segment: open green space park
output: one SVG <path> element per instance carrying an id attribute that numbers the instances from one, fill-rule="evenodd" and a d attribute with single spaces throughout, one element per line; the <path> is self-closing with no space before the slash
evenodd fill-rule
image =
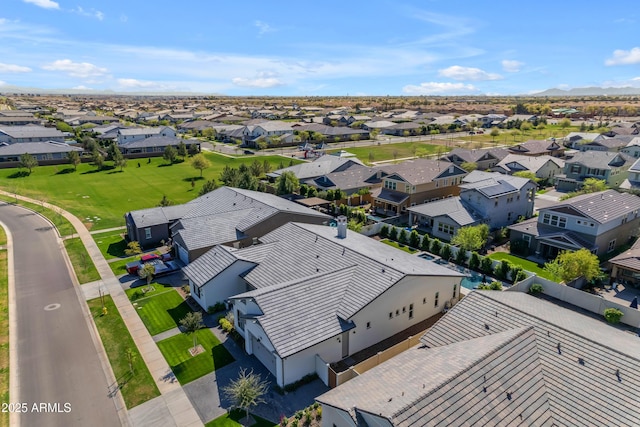
<path id="1" fill-rule="evenodd" d="M 513 265 L 517 265 L 521 266 L 524 270 L 529 272 L 534 273 L 538 276 L 552 281 L 556 281 L 557 279 L 541 268 L 536 263 L 507 253 L 499 252 L 495 252 L 490 254 L 488 258 L 499 261 L 507 260 Z"/>
<path id="2" fill-rule="evenodd" d="M 563 128 L 558 125 L 546 125 L 544 129 L 532 129 L 524 133 L 518 129 L 499 129 L 500 134 L 494 138 L 490 135 L 491 129 L 486 129 L 483 134 L 470 135 L 459 137 L 459 139 L 471 142 L 484 143 L 488 147 L 499 144 L 513 145 L 531 140 L 544 140 L 552 137 L 557 138 L 561 138 L 572 132 L 580 132 L 579 126 L 571 126 Z M 518 131 L 514 135 L 513 130 Z"/>
<path id="3" fill-rule="evenodd" d="M 127 328 L 110 296 L 106 295 L 104 299 L 107 315 L 102 315 L 102 304 L 100 298 L 86 301 L 99 332 L 103 344 L 126 405 L 130 409 L 160 395 L 159 391 Z M 132 375 L 127 354 L 127 350 L 131 350 L 133 370 Z"/>
<path id="4" fill-rule="evenodd" d="M 138 160 L 129 160 L 128 165 L 121 173 L 117 168 L 98 171 L 93 165 L 86 163 L 79 164 L 76 171 L 69 165 L 41 166 L 34 169 L 31 175 L 26 176 L 17 169 L 0 169 L 0 188 L 6 191 L 23 195 L 38 200 L 45 200 L 70 212 L 82 220 L 91 229 L 99 229 L 110 228 L 124 225 L 124 212 L 153 207 L 157 205 L 165 194 L 173 203 L 183 203 L 194 199 L 205 181 L 219 178 L 220 173 L 225 166 L 238 167 L 242 164 L 249 165 L 256 159 L 262 162 L 267 160 L 275 170 L 282 162 L 286 167 L 290 160 L 279 156 L 229 157 L 210 152 L 203 152 L 212 165 L 204 171 L 200 179 L 200 172 L 192 167 L 188 161 L 167 166 L 162 157 L 152 158 L 149 164 L 146 159 L 140 159 L 138 168 Z M 192 179 L 195 184 L 192 188 Z"/>
<path id="5" fill-rule="evenodd" d="M 146 293 L 147 285 L 130 289 L 125 292 L 134 305 L 138 314 L 152 336 L 177 327 L 179 323 L 191 310 L 188 305 L 178 293 L 175 289 L 157 283 L 153 283 L 154 292 Z"/>
<path id="6" fill-rule="evenodd" d="M 93 234 L 92 236 L 98 247 L 105 259 L 110 259 L 126 257 L 125 251 L 127 248 L 127 243 L 123 236 L 126 232 L 126 228 L 118 231 L 113 231 L 102 233 Z"/>
<path id="7" fill-rule="evenodd" d="M 374 162 L 399 159 L 408 157 L 432 155 L 445 150 L 445 146 L 432 144 L 422 141 L 419 142 L 382 143 L 364 147 L 349 147 L 331 150 L 327 150 L 330 153 L 344 150 L 357 156 L 361 161 L 369 163 Z M 425 139 L 430 137 L 425 136 Z"/>
<path id="8" fill-rule="evenodd" d="M 226 414 L 219 417 L 205 424 L 205 427 L 234 427 L 243 426 L 240 422 L 245 416 L 245 411 L 238 409 L 234 409 Z M 273 427 L 279 425 L 260 417 L 250 413 L 250 416 L 256 421 L 251 427 Z"/>
<path id="9" fill-rule="evenodd" d="M 234 361 L 233 357 L 213 334 L 210 330 L 205 328 L 197 331 L 197 343 L 203 347 L 204 351 L 196 356 L 191 356 L 189 349 L 193 347 L 193 337 L 184 333 L 179 334 L 158 342 L 158 346 L 181 385 L 186 384 Z"/>
<path id="10" fill-rule="evenodd" d="M 40 204 L 36 204 L 20 200 L 10 196 L 0 195 L 0 200 L 30 209 L 44 216 L 56 226 L 61 236 L 68 236 L 74 234 L 76 231 L 70 222 L 62 215 L 50 209 L 44 207 Z"/>
<path id="11" fill-rule="evenodd" d="M 79 283 L 82 284 L 92 282 L 100 279 L 100 276 L 93 262 L 80 238 L 76 237 L 77 238 L 65 239 L 64 244 Z"/>

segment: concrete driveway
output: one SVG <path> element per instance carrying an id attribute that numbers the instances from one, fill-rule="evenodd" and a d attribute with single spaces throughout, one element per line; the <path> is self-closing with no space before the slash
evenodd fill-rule
<path id="1" fill-rule="evenodd" d="M 15 309 L 12 321 L 16 327 L 17 345 L 12 354 L 17 355 L 17 360 L 11 359 L 12 369 L 17 369 L 17 384 L 11 384 L 15 394 L 10 397 L 10 403 L 26 403 L 26 411 L 17 417 L 22 426 L 85 426 L 89 425 L 116 426 L 121 424 L 116 409 L 115 401 L 108 397 L 108 382 L 99 358 L 94 339 L 87 324 L 87 320 L 63 255 L 62 243 L 50 223 L 31 211 L 4 203 L 0 203 L 0 219 L 8 228 L 12 236 L 15 282 Z"/>

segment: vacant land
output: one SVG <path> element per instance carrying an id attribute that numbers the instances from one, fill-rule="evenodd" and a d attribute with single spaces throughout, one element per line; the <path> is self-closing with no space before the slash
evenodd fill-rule
<path id="1" fill-rule="evenodd" d="M 344 150 L 354 154 L 361 160 L 368 163 L 380 161 L 401 159 L 403 158 L 436 154 L 446 149 L 441 145 L 433 144 L 422 141 L 421 142 L 379 143 L 374 143 L 370 146 L 362 147 L 344 148 L 328 150 L 330 153 Z"/>
<path id="2" fill-rule="evenodd" d="M 286 167 L 290 160 L 279 156 L 262 156 L 258 158 L 245 157 L 233 158 L 214 153 L 204 152 L 212 166 L 204 170 L 202 179 L 199 171 L 191 167 L 188 161 L 168 166 L 162 158 L 152 158 L 150 163 L 141 158 L 140 168 L 137 161 L 130 160 L 127 167 L 121 172 L 115 169 L 98 171 L 93 165 L 84 163 L 79 165 L 76 172 L 72 167 L 64 165 L 36 167 L 30 176 L 25 176 L 16 169 L 0 169 L 0 188 L 6 191 L 49 202 L 71 212 L 82 220 L 89 229 L 101 229 L 125 225 L 123 215 L 127 211 L 153 207 L 157 205 L 165 194 L 173 203 L 183 203 L 195 198 L 205 180 L 218 179 L 221 171 L 225 166 L 238 167 L 242 164 L 250 164 L 256 159 L 262 162 L 267 160 L 275 170 L 282 161 Z"/>
<path id="3" fill-rule="evenodd" d="M 106 295 L 104 299 L 108 314 L 102 315 L 102 306 L 100 298 L 87 301 L 88 305 L 97 327 L 119 387 L 126 405 L 130 409 L 155 397 L 161 395 L 131 336 L 110 296 Z M 133 367 L 133 374 L 130 365 L 130 360 Z M 129 352 L 131 358 L 127 357 Z"/>

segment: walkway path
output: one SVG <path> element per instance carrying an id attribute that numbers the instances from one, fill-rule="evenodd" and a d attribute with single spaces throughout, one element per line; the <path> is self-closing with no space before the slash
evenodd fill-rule
<path id="1" fill-rule="evenodd" d="M 123 290 L 119 281 L 115 276 L 92 237 L 90 233 L 79 219 L 70 213 L 56 206 L 18 195 L 18 199 L 34 203 L 38 203 L 49 209 L 54 209 L 62 214 L 75 228 L 94 263 L 102 279 L 100 284 L 91 284 L 94 291 L 101 287 L 110 295 L 139 350 L 160 391 L 163 396 L 153 399 L 156 405 L 162 407 L 177 426 L 201 426 L 202 422 L 179 383 L 175 379 L 169 366 Z M 157 425 L 144 418 L 138 418 L 132 421 L 133 425 Z M 14 195 L 0 190 L 1 194 L 13 196 Z M 165 418 L 163 424 L 168 425 L 169 420 Z M 166 398 L 170 393 L 171 399 Z"/>

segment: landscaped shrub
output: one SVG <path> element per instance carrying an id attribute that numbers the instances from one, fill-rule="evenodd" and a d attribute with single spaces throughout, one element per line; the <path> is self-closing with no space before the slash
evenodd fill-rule
<path id="1" fill-rule="evenodd" d="M 451 248 L 449 244 L 444 244 L 440 252 L 440 256 L 444 259 L 448 261 L 451 258 L 452 254 Z"/>
<path id="2" fill-rule="evenodd" d="M 483 257 L 480 262 L 480 268 L 482 272 L 486 274 L 491 275 L 493 274 L 493 260 L 488 257 Z"/>
<path id="3" fill-rule="evenodd" d="M 506 280 L 508 276 L 509 271 L 511 270 L 511 266 L 508 260 L 503 260 L 497 265 L 495 269 L 495 276 L 502 280 Z"/>
<path id="4" fill-rule="evenodd" d="M 479 254 L 476 252 L 472 252 L 469 262 L 469 268 L 473 270 L 477 270 L 479 268 L 481 260 Z"/>
<path id="5" fill-rule="evenodd" d="M 398 238 L 398 242 L 401 244 L 407 244 L 408 240 L 406 229 L 402 228 L 399 233 Z"/>
<path id="6" fill-rule="evenodd" d="M 390 240 L 397 241 L 398 239 L 398 231 L 396 227 L 392 226 L 390 226 L 389 234 L 388 237 Z"/>
<path id="7" fill-rule="evenodd" d="M 467 260 L 467 258 L 466 251 L 461 248 L 459 248 L 455 259 L 456 263 L 460 265 L 465 265 Z"/>
<path id="8" fill-rule="evenodd" d="M 543 291 L 544 290 L 542 285 L 538 283 L 535 283 L 530 286 L 529 291 L 530 294 L 535 295 L 542 293 Z"/>
<path id="9" fill-rule="evenodd" d="M 230 334 L 233 330 L 234 332 L 234 327 L 233 320 L 230 321 L 227 317 L 220 317 L 219 320 L 219 324 L 224 331 Z"/>
<path id="10" fill-rule="evenodd" d="M 502 290 L 502 283 L 498 281 L 492 281 L 490 285 L 490 289 L 493 290 Z"/>
<path id="11" fill-rule="evenodd" d="M 511 279 L 514 284 L 522 280 L 526 279 L 526 274 L 521 266 L 517 265 L 513 265 L 510 271 Z"/>
<path id="12" fill-rule="evenodd" d="M 421 250 L 429 252 L 431 244 L 431 241 L 428 235 L 425 234 L 422 238 L 421 246 L 420 248 Z"/>
<path id="13" fill-rule="evenodd" d="M 380 230 L 379 233 L 380 237 L 383 238 L 387 238 L 389 235 L 389 228 L 387 225 L 383 225 Z"/>
<path id="14" fill-rule="evenodd" d="M 408 241 L 409 246 L 415 248 L 419 248 L 420 244 L 420 234 L 416 231 L 418 230 L 412 230 L 412 231 L 409 236 L 409 243 Z"/>
<path id="15" fill-rule="evenodd" d="M 623 312 L 618 309 L 614 308 L 608 308 L 604 310 L 604 316 L 608 323 L 615 324 L 619 323 L 621 318 L 624 314 Z"/>
<path id="16" fill-rule="evenodd" d="M 213 306 L 209 306 L 207 310 L 207 311 L 209 314 L 213 314 L 222 311 L 224 311 L 226 308 L 225 304 L 222 302 L 216 302 Z"/>
<path id="17" fill-rule="evenodd" d="M 436 239 L 433 239 L 431 244 L 431 248 L 430 252 L 434 254 L 435 255 L 439 255 L 442 247 L 441 242 L 440 243 L 439 239 L 435 238 Z"/>

